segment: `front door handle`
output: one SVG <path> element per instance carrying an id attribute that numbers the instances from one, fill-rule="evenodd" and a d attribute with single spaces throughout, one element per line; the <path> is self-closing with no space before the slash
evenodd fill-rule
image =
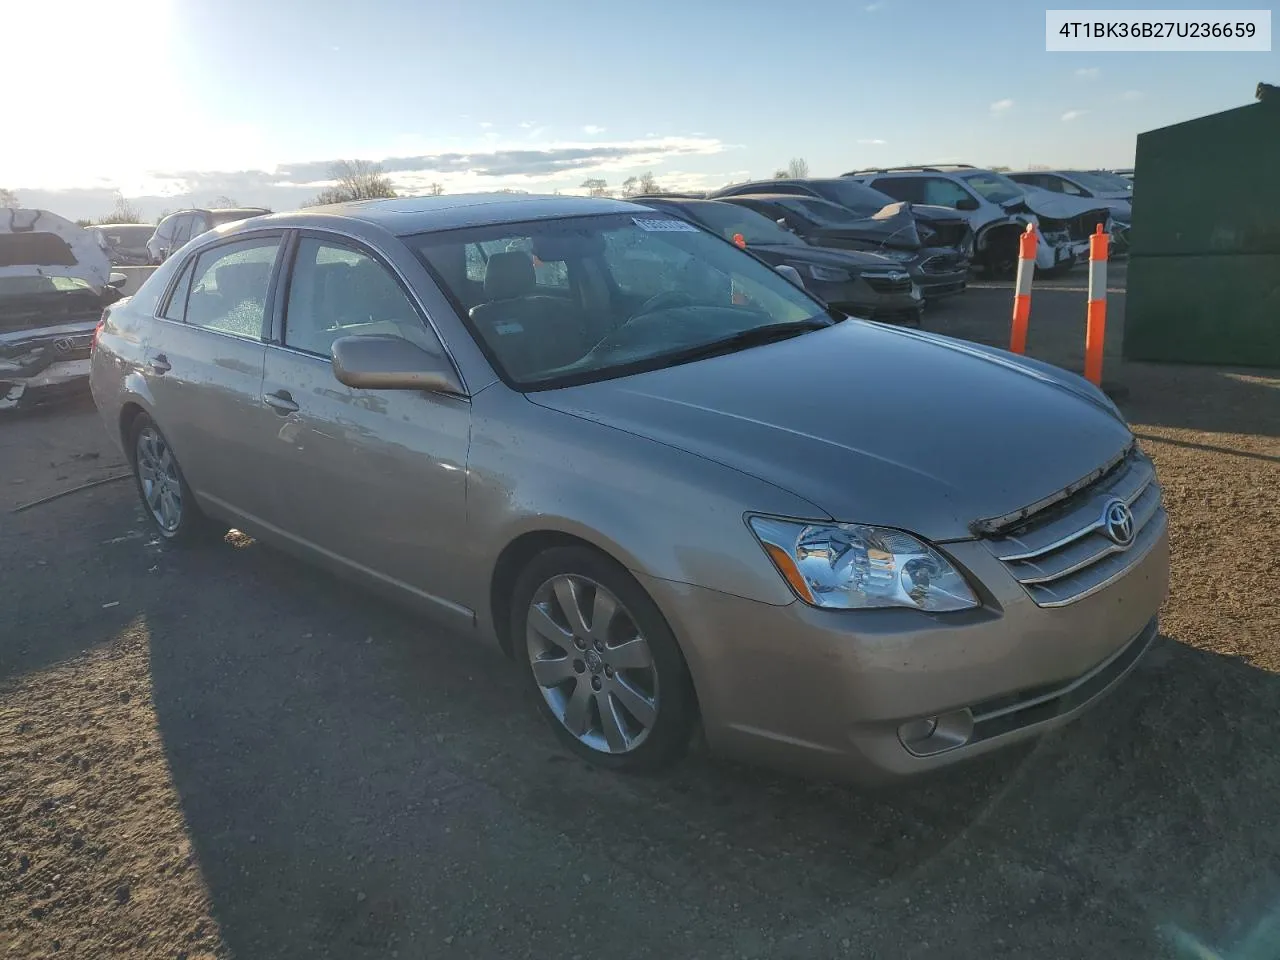
<path id="1" fill-rule="evenodd" d="M 291 394 L 284 389 L 273 393 L 264 394 L 263 401 L 281 415 L 285 415 L 292 412 L 296 412 L 299 408 L 298 404 L 293 400 Z"/>
<path id="2" fill-rule="evenodd" d="M 149 365 L 152 372 L 157 375 L 162 375 L 170 371 L 172 368 L 165 355 L 161 354 L 155 357 L 151 360 Z"/>

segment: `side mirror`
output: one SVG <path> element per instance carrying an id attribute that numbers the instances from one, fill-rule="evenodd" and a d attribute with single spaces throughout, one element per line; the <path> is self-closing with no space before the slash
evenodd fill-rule
<path id="1" fill-rule="evenodd" d="M 120 273 L 111 273 L 108 282 L 108 286 L 118 289 L 120 289 L 127 285 L 129 279 L 128 275 Z"/>
<path id="2" fill-rule="evenodd" d="M 791 231 L 792 229 L 789 223 L 785 217 L 781 217 L 776 219 L 775 223 L 780 227 L 787 230 Z"/>
<path id="3" fill-rule="evenodd" d="M 429 353 L 410 341 L 397 336 L 371 335 L 339 338 L 332 343 L 331 354 L 334 376 L 346 386 L 368 389 L 402 389 L 461 394 L 463 389 L 456 373 L 446 357 Z"/>
<path id="4" fill-rule="evenodd" d="M 776 271 L 801 289 L 805 289 L 805 285 L 802 277 L 796 268 L 786 264 L 782 264 L 775 267 Z"/>
<path id="5" fill-rule="evenodd" d="M 969 196 L 965 196 L 956 201 L 955 208 L 962 211 L 972 211 L 979 209 L 979 204 L 977 200 Z"/>

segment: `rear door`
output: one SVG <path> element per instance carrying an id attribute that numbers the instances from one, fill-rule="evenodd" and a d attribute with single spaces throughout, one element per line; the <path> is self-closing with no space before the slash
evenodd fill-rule
<path id="1" fill-rule="evenodd" d="M 471 419 L 470 399 L 416 390 L 365 390 L 345 386 L 333 376 L 329 350 L 337 337 L 377 334 L 400 336 L 436 355 L 446 351 L 400 277 L 380 254 L 348 238 L 303 231 L 298 240 L 284 298 L 282 323 L 267 351 L 262 406 L 274 420 L 270 443 L 260 452 L 265 487 L 273 497 L 269 514 L 277 531 L 305 549 L 458 613 L 466 593 L 456 558 L 466 533 L 466 468 Z"/>
<path id="2" fill-rule="evenodd" d="M 153 416 L 175 451 L 189 484 L 201 502 L 216 504 L 235 516 L 255 517 L 268 508 L 258 469 L 263 430 L 274 426 L 261 401 L 266 331 L 284 232 L 240 236 L 205 248 L 190 256 L 178 272 L 175 284 L 161 302 L 147 350 L 144 371 L 153 399 Z"/>

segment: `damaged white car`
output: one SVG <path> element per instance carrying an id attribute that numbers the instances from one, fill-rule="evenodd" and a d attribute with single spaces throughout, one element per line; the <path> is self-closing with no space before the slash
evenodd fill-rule
<path id="1" fill-rule="evenodd" d="M 1016 267 L 1019 237 L 1029 223 L 1035 225 L 1038 239 L 1036 261 L 1037 271 L 1060 272 L 1088 259 L 1089 237 L 1099 223 L 1110 233 L 1111 213 L 1104 205 L 1023 185 L 993 171 L 958 164 L 950 165 L 899 167 L 850 172 L 845 175 L 900 200 L 949 207 L 967 214 L 975 236 L 975 263 L 996 276 L 1008 276 Z"/>
<path id="2" fill-rule="evenodd" d="M 10 410 L 87 390 L 90 356 L 95 330 L 104 308 L 122 298 L 119 288 L 127 282 L 125 274 L 112 274 L 108 258 L 91 233 L 46 210 L 0 208 L 0 411 Z"/>

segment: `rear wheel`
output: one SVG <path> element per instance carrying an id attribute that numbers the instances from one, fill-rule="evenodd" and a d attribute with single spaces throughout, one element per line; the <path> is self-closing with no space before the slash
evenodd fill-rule
<path id="1" fill-rule="evenodd" d="M 695 713 L 691 680 L 677 641 L 653 601 L 626 570 L 605 556 L 587 548 L 569 547 L 552 549 L 534 559 L 518 579 L 513 596 L 511 629 L 517 655 L 522 659 L 539 708 L 565 747 L 592 763 L 623 771 L 654 771 L 676 760 L 688 746 Z"/>
<path id="2" fill-rule="evenodd" d="M 197 505 L 170 445 L 153 420 L 147 414 L 138 414 L 131 427 L 131 450 L 137 489 L 147 516 L 162 537 L 172 542 L 187 542 L 209 532 L 210 523 Z"/>

